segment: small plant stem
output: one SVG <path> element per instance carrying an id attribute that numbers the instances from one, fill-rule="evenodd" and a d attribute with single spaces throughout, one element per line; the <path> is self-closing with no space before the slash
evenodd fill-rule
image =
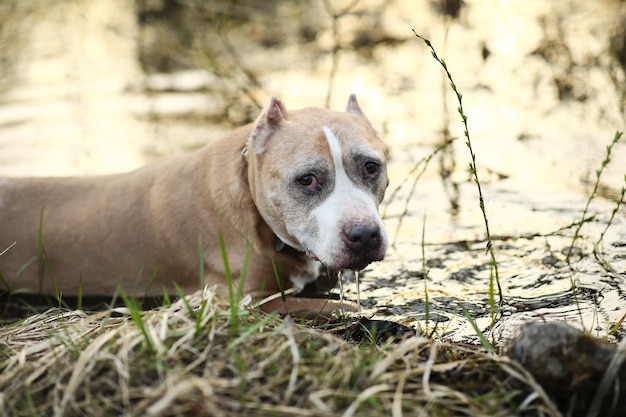
<path id="1" fill-rule="evenodd" d="M 621 187 L 621 193 L 619 198 L 616 202 L 616 205 L 612 212 L 610 217 L 596 244 L 596 247 L 600 245 L 604 238 L 604 236 L 613 222 L 615 216 L 624 200 L 626 192 L 626 186 Z M 626 184 L 626 175 L 624 175 L 624 181 Z"/>
<path id="2" fill-rule="evenodd" d="M 619 141 L 623 133 L 618 131 L 617 130 L 611 143 L 606 148 L 606 155 L 604 160 L 602 161 L 601 166 L 596 172 L 596 180 L 592 191 L 588 198 L 581 217 L 584 220 L 587 214 L 591 201 L 594 199 L 598 189 L 601 176 L 605 168 L 611 161 L 610 157 L 613 146 Z M 570 258 L 576 241 L 579 237 L 579 233 L 584 223 L 581 221 L 576 229 L 565 259 L 568 264 L 570 264 Z"/>
<path id="3" fill-rule="evenodd" d="M 463 312 L 465 316 L 470 323 L 472 327 L 479 339 L 481 343 L 486 350 L 491 353 L 495 353 L 495 350 L 493 346 L 487 339 L 483 333 L 478 326 L 475 320 L 466 309 L 462 307 Z"/>
<path id="4" fill-rule="evenodd" d="M 423 158 L 413 166 L 404 179 L 393 191 L 390 196 L 382 217 L 386 217 L 386 211 L 390 202 L 393 201 L 400 190 L 407 182 L 409 178 L 415 174 L 420 166 L 423 168 L 415 175 L 408 194 L 404 202 L 403 212 L 399 215 L 392 245 L 395 249 L 400 229 L 402 225 L 404 217 L 408 214 L 410 201 L 415 192 L 416 187 L 419 180 L 425 172 L 429 164 L 433 157 L 446 148 L 457 138 L 450 138 L 438 146 L 427 156 Z"/>
<path id="5" fill-rule="evenodd" d="M 200 280 L 201 288 L 204 289 L 205 283 L 205 277 L 204 268 L 205 264 L 204 259 L 204 247 L 202 241 L 202 237 L 200 233 L 198 236 L 198 248 L 199 254 L 198 252 L 199 260 L 199 268 Z"/>
<path id="6" fill-rule="evenodd" d="M 146 325 L 143 319 L 141 310 L 138 302 L 136 298 L 127 295 L 122 287 L 119 287 L 118 290 L 129 312 L 132 321 L 140 332 L 144 339 L 146 348 L 148 352 L 154 352 L 156 351 L 154 343 Z"/>
<path id="7" fill-rule="evenodd" d="M 616 270 L 614 269 L 604 257 L 601 251 L 600 247 L 603 241 L 605 235 L 609 228 L 612 224 L 615 216 L 624 201 L 625 196 L 626 192 L 626 186 L 621 187 L 621 193 L 619 198 L 617 199 L 616 204 L 606 225 L 604 229 L 601 233 L 597 241 L 594 245 L 593 252 L 594 256 L 600 265 L 608 272 L 613 274 L 617 274 Z M 626 184 L 626 175 L 624 175 L 624 181 Z"/>
<path id="8" fill-rule="evenodd" d="M 340 295 L 339 293 L 340 299 L 340 313 L 343 317 L 345 315 L 344 302 L 344 289 L 343 285 L 342 274 L 340 270 L 338 273 L 337 271 L 337 277 L 339 285 Z"/>
<path id="9" fill-rule="evenodd" d="M 359 0 L 354 0 L 341 10 L 335 10 L 330 0 L 324 0 L 324 5 L 329 15 L 331 16 L 333 41 L 333 45 L 331 57 L 331 68 L 329 73 L 328 86 L 325 101 L 325 107 L 329 107 L 330 105 L 332 89 L 338 68 L 339 60 L 339 53 L 341 49 L 339 34 L 339 19 L 344 16 L 355 6 L 359 3 Z"/>
<path id="10" fill-rule="evenodd" d="M 230 328 L 232 337 L 233 336 L 238 333 L 239 326 L 238 313 L 238 306 L 239 300 L 237 300 L 235 295 L 234 280 L 231 270 L 225 240 L 221 230 L 218 235 L 220 251 L 222 258 L 225 276 L 228 284 L 231 319 Z"/>
<path id="11" fill-rule="evenodd" d="M 430 303 L 428 293 L 428 288 L 427 284 L 428 278 L 428 271 L 426 258 L 425 251 L 425 237 L 426 217 L 426 213 L 424 213 L 423 220 L 422 234 L 421 239 L 422 261 L 422 268 L 424 284 L 424 295 L 425 317 L 426 325 L 425 332 L 427 336 L 431 336 L 428 331 L 430 316 Z M 434 334 L 434 328 L 433 331 Z"/>
<path id="12" fill-rule="evenodd" d="M 429 40 L 419 35 L 413 30 L 414 35 L 423 41 L 430 49 L 433 57 L 443 68 L 449 81 L 451 87 L 456 95 L 459 105 L 457 110 L 461 117 L 464 128 L 464 135 L 466 138 L 466 144 L 470 152 L 471 160 L 469 166 L 477 186 L 479 197 L 479 205 L 482 213 L 485 226 L 487 245 L 487 250 L 490 255 L 491 261 L 490 261 L 493 271 L 493 276 L 498 289 L 500 303 L 503 303 L 503 294 L 499 278 L 499 272 L 491 237 L 488 220 L 486 213 L 483 194 L 476 167 L 476 156 L 473 150 L 469 132 L 467 120 L 468 118 L 464 111 L 462 101 L 462 95 L 458 90 L 444 60 L 440 58 Z"/>
<path id="13" fill-rule="evenodd" d="M 354 271 L 356 284 L 357 300 L 357 309 L 358 309 L 357 313 L 360 317 L 361 313 L 361 309 L 360 292 L 360 279 L 359 272 L 360 271 L 356 270 Z"/>

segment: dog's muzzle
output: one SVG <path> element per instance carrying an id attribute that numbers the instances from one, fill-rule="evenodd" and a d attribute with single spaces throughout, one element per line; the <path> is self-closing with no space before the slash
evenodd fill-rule
<path id="1" fill-rule="evenodd" d="M 347 253 L 343 256 L 344 260 L 342 267 L 344 269 L 360 270 L 364 268 L 372 262 L 381 260 L 385 257 L 386 248 L 380 227 L 373 223 L 361 224 L 357 224 L 346 225 L 343 229 L 343 240 Z"/>
<path id="2" fill-rule="evenodd" d="M 365 253 L 373 251 L 380 247 L 381 241 L 381 233 L 379 227 L 373 224 L 356 224 L 354 225 L 349 225 L 343 229 L 345 241 L 348 247 L 355 253 Z"/>

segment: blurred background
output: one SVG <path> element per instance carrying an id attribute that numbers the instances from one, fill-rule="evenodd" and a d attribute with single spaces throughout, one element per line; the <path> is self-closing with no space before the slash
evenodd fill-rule
<path id="1" fill-rule="evenodd" d="M 623 206 L 612 219 L 626 179 L 626 138 L 612 147 L 611 162 L 604 170 L 586 220 L 576 243 L 574 265 L 564 259 L 609 145 L 616 131 L 626 127 L 626 0 L 536 0 L 340 0 L 209 1 L 191 0 L 5 0 L 0 3 L 0 176 L 90 175 L 131 170 L 155 158 L 199 148 L 236 126 L 252 121 L 273 94 L 281 98 L 288 108 L 315 106 L 343 109 L 350 93 L 356 93 L 364 110 L 389 147 L 391 185 L 382 209 L 394 243 L 386 261 L 372 266 L 363 276 L 362 299 L 366 314 L 403 321 L 452 340 L 476 341 L 462 311 L 463 307 L 476 317 L 482 328 L 506 340 L 520 323 L 533 319 L 555 318 L 607 335 L 626 312 L 626 219 Z M 496 251 L 505 303 L 497 327 L 490 327 L 487 296 L 491 270 L 476 189 L 468 168 L 469 158 L 457 104 L 440 65 L 413 31 L 428 39 L 447 64 L 463 99 Z M 348 295 L 354 299 L 354 282 L 348 286 Z"/>

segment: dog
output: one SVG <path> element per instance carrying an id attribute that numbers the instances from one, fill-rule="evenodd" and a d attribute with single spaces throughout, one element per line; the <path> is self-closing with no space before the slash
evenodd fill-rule
<path id="1" fill-rule="evenodd" d="M 87 177 L 43 178 L 0 178 L 0 252 L 8 248 L 0 257 L 0 277 L 7 290 L 47 294 L 112 296 L 121 287 L 125 293 L 138 296 L 176 292 L 176 287 L 189 294 L 205 285 L 218 285 L 218 293 L 228 294 L 227 276 L 232 278 L 240 293 L 259 298 L 281 292 L 283 296 L 263 305 L 265 310 L 306 315 L 328 309 L 328 300 L 284 296 L 284 289 L 301 289 L 318 278 L 321 262 L 329 271 L 358 270 L 384 258 L 389 240 L 377 209 L 388 185 L 384 144 L 362 111 L 354 94 L 350 96 L 345 113 L 312 107 L 290 111 L 274 96 L 254 123 L 238 128 L 221 139 L 188 154 L 163 158 L 129 173 Z"/>

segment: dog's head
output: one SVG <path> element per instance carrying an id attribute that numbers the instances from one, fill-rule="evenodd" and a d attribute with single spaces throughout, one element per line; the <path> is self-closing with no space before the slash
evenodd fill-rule
<path id="1" fill-rule="evenodd" d="M 247 144 L 248 178 L 255 203 L 263 219 L 283 242 L 319 261 L 332 270 L 348 269 L 359 270 L 371 263 L 384 259 L 389 239 L 378 212 L 378 206 L 382 200 L 388 183 L 384 145 L 361 110 L 355 96 L 351 95 L 345 112 L 337 112 L 316 108 L 309 108 L 288 112 L 279 99 L 273 98 L 257 120 Z"/>

